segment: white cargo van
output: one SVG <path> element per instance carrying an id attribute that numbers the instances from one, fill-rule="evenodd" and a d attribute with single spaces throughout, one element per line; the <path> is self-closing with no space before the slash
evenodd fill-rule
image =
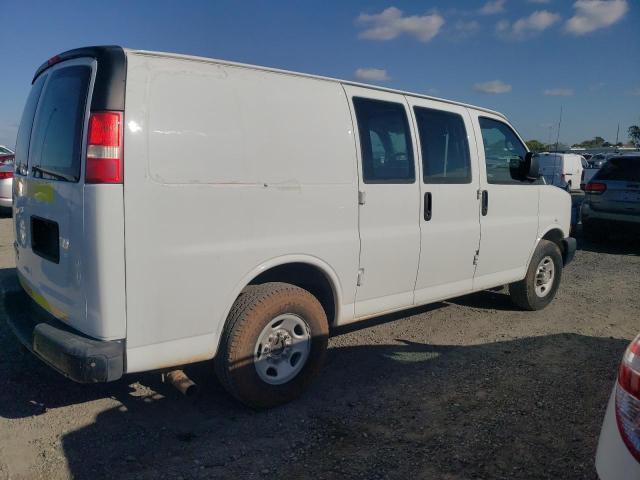
<path id="1" fill-rule="evenodd" d="M 576 191 L 580 190 L 583 170 L 586 165 L 586 160 L 580 155 L 569 153 L 552 153 L 544 152 L 539 154 L 538 159 L 540 171 L 547 184 L 556 186 L 564 189 L 568 191 Z"/>
<path id="2" fill-rule="evenodd" d="M 536 162 L 516 132 L 500 113 L 450 101 L 331 79 L 211 59 L 108 47 L 89 47 L 70 51 L 52 58 L 37 70 L 19 129 L 14 190 L 17 271 L 23 288 L 48 315 L 12 323 L 16 335 L 42 360 L 77 382 L 106 382 L 133 372 L 174 369 L 187 364 L 212 359 L 222 383 L 238 400 L 257 408 L 281 404 L 299 395 L 321 367 L 331 327 L 508 283 L 516 305 L 529 310 L 544 308 L 556 294 L 563 268 L 573 257 L 576 242 L 570 236 L 570 198 L 565 192 L 539 183 Z"/>

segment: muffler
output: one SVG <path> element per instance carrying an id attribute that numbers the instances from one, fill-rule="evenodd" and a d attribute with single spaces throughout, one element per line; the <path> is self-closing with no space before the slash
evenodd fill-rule
<path id="1" fill-rule="evenodd" d="M 198 386 L 185 374 L 183 370 L 174 370 L 164 374 L 164 377 L 168 383 L 169 383 L 173 386 L 184 395 L 188 397 L 194 396 L 198 391 Z"/>

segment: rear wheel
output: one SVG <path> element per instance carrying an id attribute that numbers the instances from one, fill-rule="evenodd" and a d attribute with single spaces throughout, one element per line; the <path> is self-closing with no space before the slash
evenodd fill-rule
<path id="1" fill-rule="evenodd" d="M 526 310 L 539 310 L 547 306 L 554 298 L 560 283 L 562 272 L 562 257 L 558 246 L 553 242 L 541 239 L 531 260 L 525 279 L 521 281 L 510 284 L 509 289 L 512 301 L 518 306 Z"/>
<path id="2" fill-rule="evenodd" d="M 271 282 L 249 287 L 239 296 L 229 315 L 215 362 L 217 374 L 221 382 L 230 393 L 247 406 L 254 408 L 268 408 L 283 404 L 297 398 L 304 391 L 321 369 L 327 347 L 328 335 L 328 325 L 326 315 L 319 301 L 308 291 L 290 284 Z"/>

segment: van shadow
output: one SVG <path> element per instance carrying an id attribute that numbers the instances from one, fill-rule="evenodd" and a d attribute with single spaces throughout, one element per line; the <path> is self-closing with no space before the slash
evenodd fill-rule
<path id="1" fill-rule="evenodd" d="M 331 340 L 325 370 L 301 399 L 271 411 L 257 412 L 244 408 L 224 392 L 213 376 L 210 363 L 195 364 L 186 371 L 202 388 L 195 400 L 182 397 L 155 374 L 130 376 L 106 385 L 78 385 L 58 375 L 29 354 L 22 355 L 5 322 L 0 322 L 0 378 L 5 385 L 0 391 L 0 416 L 15 423 L 39 419 L 62 433 L 61 445 L 69 475 L 74 478 L 329 478 L 471 478 L 594 478 L 592 462 L 603 414 L 619 359 L 628 342 L 623 340 L 564 334 L 469 346 L 433 345 L 398 338 L 390 345 L 344 345 L 353 327 L 339 329 Z"/>

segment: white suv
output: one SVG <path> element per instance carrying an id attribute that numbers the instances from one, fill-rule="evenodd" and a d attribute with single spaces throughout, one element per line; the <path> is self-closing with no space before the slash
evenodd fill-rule
<path id="1" fill-rule="evenodd" d="M 13 325 L 19 337 L 41 358 L 77 382 L 111 381 L 131 372 L 169 369 L 212 358 L 222 382 L 235 397 L 254 408 L 281 404 L 299 395 L 319 370 L 327 347 L 328 328 L 508 283 L 516 305 L 530 310 L 544 308 L 557 292 L 563 267 L 574 257 L 575 240 L 569 237 L 571 198 L 565 191 L 539 183 L 536 162 L 503 114 L 441 99 L 337 80 L 211 59 L 109 47 L 69 50 L 38 68 L 18 132 L 14 189 L 17 270 L 22 286 L 51 317 Z"/>

